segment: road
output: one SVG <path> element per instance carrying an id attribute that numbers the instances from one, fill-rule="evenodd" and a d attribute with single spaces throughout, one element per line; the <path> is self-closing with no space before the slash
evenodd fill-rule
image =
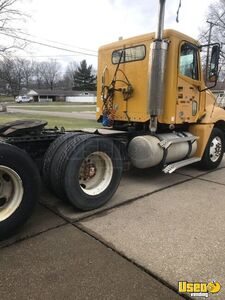
<path id="1" fill-rule="evenodd" d="M 9 107 L 8 106 L 7 111 L 11 113 L 16 113 L 29 114 L 34 115 L 34 114 L 46 116 L 63 117 L 72 118 L 83 119 L 94 120 L 96 119 L 95 112 L 91 111 L 73 112 L 61 112 L 34 110 L 30 110 L 19 108 Z M 50 107 L 49 109 L 51 109 Z"/>
<path id="2" fill-rule="evenodd" d="M 148 170 L 142 170 L 132 169 L 129 173 L 125 173 L 115 196 L 103 207 L 94 211 L 84 213 L 76 210 L 67 203 L 56 198 L 48 190 L 43 190 L 42 196 L 37 211 L 22 230 L 15 237 L 0 243 L 1 275 L 0 290 L 2 299 L 118 299 L 148 299 L 163 300 L 190 299 L 190 294 L 180 295 L 178 291 L 178 280 L 208 282 L 212 280 L 218 281 L 222 287 L 221 291 L 216 295 L 209 294 L 209 299 L 225 299 L 225 253 L 224 249 L 225 241 L 225 158 L 220 167 L 212 172 L 200 171 L 193 166 L 181 169 L 170 175 L 162 174 L 158 169 Z"/>

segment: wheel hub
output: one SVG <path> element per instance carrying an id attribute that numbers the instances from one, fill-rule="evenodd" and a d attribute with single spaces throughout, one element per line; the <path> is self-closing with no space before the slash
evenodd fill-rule
<path id="1" fill-rule="evenodd" d="M 219 136 L 218 136 L 214 138 L 211 143 L 210 148 L 210 159 L 214 162 L 216 162 L 219 158 L 221 154 L 222 148 L 222 142 Z"/>
<path id="2" fill-rule="evenodd" d="M 0 207 L 4 206 L 7 200 L 7 199 L 3 197 L 3 199 L 1 196 L 0 201 Z"/>
<path id="3" fill-rule="evenodd" d="M 23 192 L 24 194 L 23 186 L 22 182 L 18 174 L 13 170 L 12 169 L 5 166 L 0 166 L 0 221 L 3 221 L 12 215 L 19 206 L 23 198 Z"/>
<path id="4" fill-rule="evenodd" d="M 107 188 L 110 183 L 113 173 L 113 167 L 112 162 L 110 158 L 106 153 L 100 152 L 94 152 L 88 156 L 83 162 L 80 169 L 79 178 L 79 182 L 80 186 L 85 193 L 92 196 L 100 194 L 102 192 Z"/>
<path id="5" fill-rule="evenodd" d="M 93 178 L 96 174 L 97 170 L 95 164 L 89 162 L 87 163 L 86 164 L 84 168 L 84 179 L 87 179 L 85 180 Z"/>

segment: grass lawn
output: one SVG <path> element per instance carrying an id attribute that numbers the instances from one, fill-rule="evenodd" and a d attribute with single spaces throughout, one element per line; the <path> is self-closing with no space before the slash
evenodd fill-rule
<path id="1" fill-rule="evenodd" d="M 75 106 L 73 107 L 80 106 L 85 106 L 89 107 L 95 106 L 95 104 L 89 103 L 81 103 L 67 102 L 61 101 L 63 102 L 40 102 L 22 103 L 16 103 L 13 99 L 14 103 L 10 102 L 10 100 L 8 104 L 11 106 L 12 105 L 18 106 L 17 105 L 22 107 L 23 106 L 39 106 L 43 107 L 56 106 Z M 2 102 L 4 102 L 3 99 Z"/>
<path id="2" fill-rule="evenodd" d="M 11 103 L 9 104 L 15 103 L 15 101 L 13 96 L 6 96 L 0 95 L 0 103 Z"/>
<path id="3" fill-rule="evenodd" d="M 31 115 L 16 113 L 0 113 L 0 124 L 12 121 L 19 120 L 23 120 L 28 119 L 26 120 L 35 119 L 39 119 L 44 120 L 48 122 L 47 128 L 54 128 L 55 126 L 59 127 L 59 128 L 63 126 L 66 130 L 77 129 L 85 128 L 89 127 L 96 128 L 100 128 L 101 124 L 98 123 L 94 120 L 76 119 L 59 117 L 45 116 L 39 115 L 37 114 Z"/>

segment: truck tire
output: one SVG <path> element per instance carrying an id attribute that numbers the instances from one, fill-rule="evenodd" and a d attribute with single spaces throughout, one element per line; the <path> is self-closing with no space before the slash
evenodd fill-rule
<path id="1" fill-rule="evenodd" d="M 123 168 L 123 164 L 120 153 L 113 141 L 108 138 L 98 136 L 94 136 L 78 142 L 75 139 L 70 142 L 72 150 L 65 164 L 65 171 L 63 175 L 64 183 L 64 188 L 70 203 L 80 210 L 86 211 L 95 209 L 103 205 L 110 200 L 116 191 L 121 179 Z"/>
<path id="2" fill-rule="evenodd" d="M 15 232 L 19 227 L 25 223 L 32 213 L 40 194 L 40 176 L 36 166 L 30 157 L 22 150 L 14 146 L 8 144 L 0 143 L 0 240 L 9 236 Z"/>
<path id="3" fill-rule="evenodd" d="M 50 178 L 51 177 L 51 173 L 52 163 L 57 152 L 59 151 L 60 147 L 66 143 L 72 138 L 77 135 L 81 134 L 83 133 L 77 132 L 75 133 L 66 133 L 57 138 L 54 142 L 51 143 L 44 156 L 42 171 L 42 176 L 44 184 L 45 182 L 46 187 L 52 190 L 52 186 Z"/>
<path id="4" fill-rule="evenodd" d="M 74 143 L 78 144 L 83 141 L 89 138 L 89 137 L 93 137 L 93 135 L 87 134 L 79 135 L 77 134 L 70 139 L 65 143 L 61 144 L 61 145 L 58 150 L 55 154 L 53 158 L 51 163 L 50 176 L 50 185 L 52 188 L 52 190 L 55 195 L 63 200 L 67 200 L 67 196 L 65 192 L 64 185 L 64 176 L 66 164 L 68 160 L 68 158 L 71 154 L 71 152 L 73 152 Z"/>
<path id="5" fill-rule="evenodd" d="M 224 134 L 222 130 L 218 128 L 213 128 L 212 132 L 206 147 L 202 159 L 200 163 L 200 168 L 202 169 L 209 170 L 217 168 L 222 160 L 225 148 L 225 141 Z"/>

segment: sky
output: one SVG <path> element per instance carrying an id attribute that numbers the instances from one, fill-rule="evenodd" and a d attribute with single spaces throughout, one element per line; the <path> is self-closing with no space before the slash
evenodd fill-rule
<path id="1" fill-rule="evenodd" d="M 83 59 L 87 59 L 88 63 L 93 64 L 95 68 L 97 64 L 96 50 L 102 45 L 115 41 L 120 37 L 126 38 L 146 33 L 155 31 L 157 21 L 158 7 L 158 0 L 67 0 L 60 1 L 51 0 L 18 0 L 17 4 L 17 8 L 29 15 L 26 22 L 22 22 L 18 25 L 26 35 L 22 35 L 24 38 L 52 45 L 74 51 L 91 53 L 90 56 L 53 49 L 30 43 L 22 53 L 21 51 L 17 54 L 26 58 L 41 60 L 56 59 L 65 66 L 68 62 L 75 60 L 79 62 Z M 211 0 L 182 0 L 179 17 L 179 23 L 176 23 L 176 13 L 178 8 L 179 0 L 166 0 L 165 28 L 173 28 L 197 39 L 199 32 L 199 28 L 203 26 L 207 26 L 205 17 L 209 4 L 214 2 Z"/>

